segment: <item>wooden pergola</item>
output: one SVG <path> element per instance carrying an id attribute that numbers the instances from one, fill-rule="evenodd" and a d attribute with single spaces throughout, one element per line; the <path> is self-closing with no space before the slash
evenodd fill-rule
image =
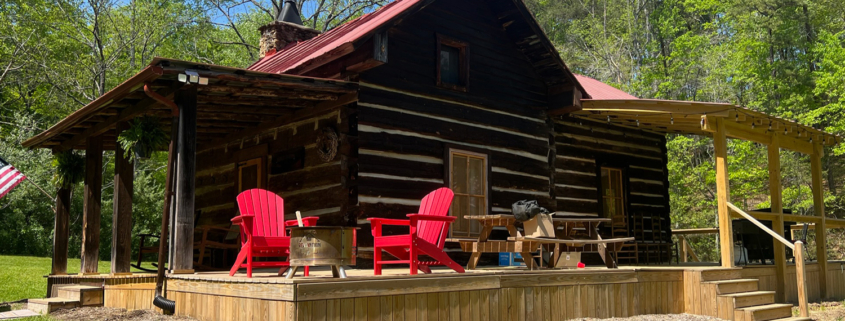
<path id="1" fill-rule="evenodd" d="M 627 100 L 583 100 L 581 109 L 570 114 L 574 117 L 662 134 L 691 134 L 712 137 L 715 151 L 718 214 L 721 263 L 723 267 L 734 267 L 734 246 L 731 218 L 747 215 L 752 218 L 773 221 L 774 234 L 784 235 L 784 221 L 803 222 L 815 224 L 819 271 L 819 285 L 822 297 L 827 297 L 827 287 L 826 228 L 845 228 L 845 220 L 825 217 L 821 161 L 824 147 L 831 147 L 841 142 L 841 137 L 807 126 L 738 106 L 729 104 L 658 100 L 632 99 Z M 727 138 L 741 139 L 766 145 L 768 149 L 768 167 L 770 180 L 771 212 L 742 211 L 731 204 L 727 154 Z M 811 160 L 812 182 L 815 216 L 783 214 L 779 151 L 782 148 L 810 155 Z M 778 302 L 784 302 L 786 260 L 784 243 L 774 240 Z"/>
<path id="2" fill-rule="evenodd" d="M 213 148 L 225 148 L 244 139 L 252 139 L 275 128 L 310 117 L 357 100 L 358 84 L 349 82 L 258 72 L 228 67 L 160 58 L 156 58 L 138 73 L 99 98 L 73 113 L 43 132 L 21 143 L 26 148 L 49 148 L 55 153 L 76 149 L 86 151 L 86 165 L 81 259 L 81 274 L 98 274 L 103 151 L 115 150 L 113 233 L 111 260 L 111 275 L 130 274 L 133 173 L 133 164 L 125 157 L 116 139 L 135 117 L 156 116 L 172 141 L 179 140 L 170 156 L 175 160 L 175 210 L 170 213 L 173 230 L 170 245 L 170 271 L 174 273 L 193 272 L 194 212 L 194 190 L 197 152 Z M 70 189 L 59 189 L 57 198 L 52 275 L 66 274 L 67 264 Z"/>

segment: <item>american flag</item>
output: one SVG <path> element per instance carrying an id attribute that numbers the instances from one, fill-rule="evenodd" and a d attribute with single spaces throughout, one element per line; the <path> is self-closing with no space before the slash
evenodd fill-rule
<path id="1" fill-rule="evenodd" d="M 4 160 L 5 159 L 0 158 L 0 198 L 4 197 L 6 194 L 14 188 L 26 178 L 26 176 L 16 169 L 10 164 Z"/>

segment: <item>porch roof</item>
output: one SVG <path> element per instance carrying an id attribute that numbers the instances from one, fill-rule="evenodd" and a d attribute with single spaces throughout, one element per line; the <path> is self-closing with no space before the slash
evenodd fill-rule
<path id="1" fill-rule="evenodd" d="M 778 135 L 780 147 L 808 154 L 812 154 L 813 142 L 817 142 L 825 146 L 833 146 L 841 142 L 842 137 L 802 124 L 731 104 L 647 99 L 583 99 L 581 109 L 569 114 L 574 117 L 594 121 L 605 122 L 615 125 L 663 134 L 692 134 L 712 137 L 715 130 L 715 118 L 723 119 L 727 137 L 752 141 L 768 145 L 772 140 L 772 135 Z"/>
<path id="2" fill-rule="evenodd" d="M 171 122 L 171 109 L 145 94 L 145 85 L 153 91 L 171 100 L 176 92 L 188 86 L 177 80 L 178 74 L 184 74 L 188 70 L 197 72 L 200 77 L 208 78 L 208 85 L 198 85 L 197 108 L 197 142 L 199 150 L 224 144 L 243 137 L 252 136 L 306 116 L 357 100 L 357 83 L 307 77 L 260 72 L 222 66 L 156 57 L 148 66 L 107 93 L 66 117 L 45 131 L 23 142 L 23 147 L 36 148 L 50 148 L 55 150 L 84 149 L 86 138 L 101 135 L 104 139 L 104 149 L 111 150 L 115 148 L 115 124 L 145 115 L 158 117 L 167 133 Z"/>

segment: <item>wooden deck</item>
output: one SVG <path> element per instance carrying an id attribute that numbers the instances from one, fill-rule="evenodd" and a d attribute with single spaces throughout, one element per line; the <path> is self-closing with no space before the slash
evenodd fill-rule
<path id="1" fill-rule="evenodd" d="M 169 276 L 167 296 L 176 301 L 176 313 L 205 321 L 222 320 L 529 320 L 562 320 L 581 317 L 623 317 L 646 314 L 687 313 L 718 316 L 734 311 L 718 300 L 712 281 L 757 278 L 760 290 L 774 290 L 774 266 L 754 266 L 727 269 L 717 266 L 673 266 L 624 266 L 619 269 L 593 268 L 574 270 L 552 270 L 528 271 L 524 267 L 484 268 L 460 274 L 444 269 L 435 269 L 432 275 L 407 276 L 407 269 L 385 269 L 383 276 L 373 276 L 371 269 L 349 270 L 349 279 L 333 279 L 328 269 L 314 268 L 310 277 L 300 277 L 290 280 L 275 275 L 274 271 L 259 271 L 250 279 L 241 274 L 230 278 L 226 272 L 209 272 Z M 101 280 L 105 282 L 105 306 L 132 309 L 150 309 L 154 287 L 148 275 L 111 278 L 107 276 L 91 277 L 66 276 L 49 278 L 56 284 Z M 832 298 L 845 299 L 845 263 L 833 262 L 828 275 Z M 818 266 L 811 263 L 808 267 L 808 286 L 811 301 L 819 299 L 819 291 L 813 280 L 818 278 Z M 795 286 L 787 289 L 787 298 L 795 300 Z M 794 278 L 794 268 L 787 272 Z"/>

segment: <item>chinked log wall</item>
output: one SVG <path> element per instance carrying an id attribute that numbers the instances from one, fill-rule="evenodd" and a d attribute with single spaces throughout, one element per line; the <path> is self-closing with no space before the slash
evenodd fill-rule
<path id="1" fill-rule="evenodd" d="M 285 201 L 285 214 L 288 219 L 293 218 L 296 210 L 301 211 L 304 216 L 321 216 L 321 224 L 341 224 L 343 219 L 340 214 L 348 199 L 346 186 L 344 186 L 342 176 L 345 171 L 342 160 L 343 150 L 339 151 L 333 160 L 326 162 L 321 159 L 316 148 L 316 136 L 323 127 L 330 127 L 340 132 L 341 148 L 348 144 L 348 119 L 343 117 L 341 113 L 348 114 L 346 106 L 324 114 L 269 130 L 257 138 L 253 137 L 244 140 L 242 148 L 240 141 L 225 148 L 221 146 L 198 154 L 197 161 L 196 208 L 201 211 L 197 225 L 207 225 L 228 226 L 232 217 L 238 215 L 235 199 L 238 186 L 238 174 L 237 163 L 260 157 L 264 158 L 261 179 L 267 189 L 282 196 Z M 304 157 L 303 168 L 275 175 L 270 173 L 273 154 L 294 150 L 304 147 Z"/>
<path id="2" fill-rule="evenodd" d="M 359 169 L 358 224 L 367 224 L 367 217 L 404 218 L 404 214 L 416 212 L 421 198 L 434 189 L 447 185 L 448 169 L 445 161 L 449 148 L 489 153 L 489 209 L 495 212 L 508 210 L 513 202 L 523 199 L 538 199 L 543 206 L 553 207 L 549 186 L 549 131 L 542 108 L 532 108 L 546 105 L 546 87 L 526 58 L 502 30 L 502 26 L 486 2 L 474 1 L 436 1 L 389 31 L 388 41 L 389 63 L 362 73 L 358 107 Z M 469 89 L 465 92 L 436 87 L 437 34 L 469 43 Z M 370 233 L 361 233 L 360 251 L 363 255 L 372 244 Z"/>
<path id="3" fill-rule="evenodd" d="M 599 165 L 624 169 L 628 177 L 627 198 L 630 213 L 646 213 L 650 216 L 664 217 L 667 223 L 669 218 L 669 204 L 667 167 L 666 141 L 664 136 L 605 124 L 597 122 L 564 117 L 555 121 L 556 158 L 555 163 L 555 192 L 558 211 L 574 214 L 600 214 L 599 191 L 600 181 L 597 177 Z M 669 225 L 665 223 L 667 232 Z"/>

